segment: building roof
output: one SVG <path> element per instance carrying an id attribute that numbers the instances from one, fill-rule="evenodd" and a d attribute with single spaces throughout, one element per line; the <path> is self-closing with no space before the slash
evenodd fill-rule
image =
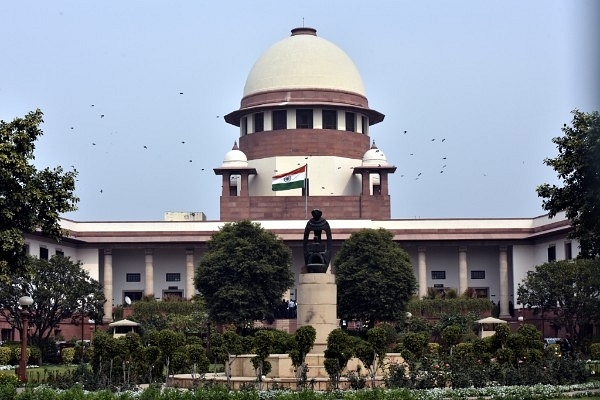
<path id="1" fill-rule="evenodd" d="M 362 79 L 355 65 L 345 52 L 332 43 L 315 35 L 317 30 L 310 28 L 297 28 L 292 31 L 292 35 L 276 43 L 267 49 L 254 64 L 246 80 L 243 95 L 246 96 L 262 92 L 277 91 L 284 89 L 329 89 L 350 92 L 365 96 L 365 92 Z"/>
<path id="2" fill-rule="evenodd" d="M 555 234 L 563 234 L 571 229 L 570 221 L 561 213 L 553 219 L 543 216 L 532 218 L 481 218 L 459 219 L 395 219 L 382 221 L 366 219 L 358 220 L 342 220 L 328 219 L 335 240 L 345 240 L 355 231 L 365 228 L 383 228 L 389 230 L 394 236 L 394 240 L 409 242 L 468 240 L 481 241 L 528 241 Z M 126 221 L 78 222 L 61 218 L 61 227 L 68 232 L 67 240 L 91 245 L 127 243 L 198 243 L 205 242 L 224 225 L 226 221 Z M 273 232 L 285 240 L 302 240 L 306 220 L 266 220 L 257 222 L 264 228 Z"/>

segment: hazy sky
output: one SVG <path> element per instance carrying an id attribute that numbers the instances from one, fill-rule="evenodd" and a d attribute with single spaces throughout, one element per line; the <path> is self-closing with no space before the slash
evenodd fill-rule
<path id="1" fill-rule="evenodd" d="M 238 128 L 225 123 L 222 116 L 239 108 L 244 82 L 254 62 L 270 45 L 288 36 L 292 28 L 304 25 L 316 28 L 318 35 L 336 44 L 351 57 L 362 76 L 371 108 L 386 114 L 383 122 L 370 128 L 370 135 L 397 170 L 389 179 L 393 218 L 531 217 L 544 214 L 534 188 L 544 182 L 557 182 L 555 172 L 542 161 L 558 153 L 551 139 L 562 134 L 560 128 L 571 121 L 570 110 L 599 111 L 600 43 L 600 2 L 595 0 L 461 1 L 194 1 L 23 1 L 0 1 L 0 120 L 9 121 L 39 107 L 45 113 L 44 135 L 36 147 L 36 166 L 61 166 L 79 171 L 76 193 L 80 198 L 79 210 L 64 217 L 77 220 L 162 220 L 164 211 L 204 211 L 209 219 L 218 220 L 221 178 L 213 172 L 238 137 Z"/>

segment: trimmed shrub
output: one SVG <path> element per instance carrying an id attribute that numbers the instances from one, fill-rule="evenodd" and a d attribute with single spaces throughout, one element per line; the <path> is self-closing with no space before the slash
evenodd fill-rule
<path id="1" fill-rule="evenodd" d="M 593 343 L 590 345 L 590 349 L 591 359 L 594 360 L 600 360 L 600 343 Z"/>
<path id="2" fill-rule="evenodd" d="M 72 364 L 75 357 L 76 349 L 74 348 L 64 348 L 62 351 L 62 358 L 64 363 L 67 364 Z"/>
<path id="3" fill-rule="evenodd" d="M 2 346 L 1 348 L 0 346 L 0 365 L 7 365 L 11 362 L 12 352 L 11 348 Z"/>

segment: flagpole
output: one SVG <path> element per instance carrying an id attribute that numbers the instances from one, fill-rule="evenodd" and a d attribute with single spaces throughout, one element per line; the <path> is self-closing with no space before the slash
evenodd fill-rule
<path id="1" fill-rule="evenodd" d="M 305 166 L 305 180 L 304 184 L 305 188 L 305 219 L 306 219 L 308 214 L 307 212 L 307 208 L 308 190 L 308 163 L 306 163 Z"/>

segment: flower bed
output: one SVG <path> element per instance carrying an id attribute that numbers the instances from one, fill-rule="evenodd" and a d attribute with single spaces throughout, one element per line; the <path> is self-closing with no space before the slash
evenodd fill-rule
<path id="1" fill-rule="evenodd" d="M 494 387 L 450 390 L 444 389 L 411 390 L 407 389 L 371 389 L 321 392 L 313 391 L 290 391 L 282 390 L 260 391 L 252 389 L 237 391 L 228 391 L 224 387 L 218 386 L 208 389 L 184 390 L 173 388 L 161 388 L 153 386 L 143 390 L 131 391 L 125 391 L 114 393 L 108 391 L 88 392 L 79 387 L 75 387 L 67 390 L 57 390 L 46 386 L 28 387 L 19 394 L 14 388 L 9 394 L 6 387 L 0 389 L 0 398 L 8 400 L 36 400 L 40 399 L 49 400 L 67 399 L 72 400 L 178 400 L 193 400 L 197 399 L 220 400 L 230 399 L 235 400 L 331 400 L 335 399 L 350 400 L 395 399 L 430 400 L 478 398 L 495 399 L 547 399 L 564 397 L 575 392 L 578 398 L 584 398 L 593 395 L 597 396 L 600 391 L 600 382 L 592 382 L 584 384 L 555 386 L 549 385 Z"/>

